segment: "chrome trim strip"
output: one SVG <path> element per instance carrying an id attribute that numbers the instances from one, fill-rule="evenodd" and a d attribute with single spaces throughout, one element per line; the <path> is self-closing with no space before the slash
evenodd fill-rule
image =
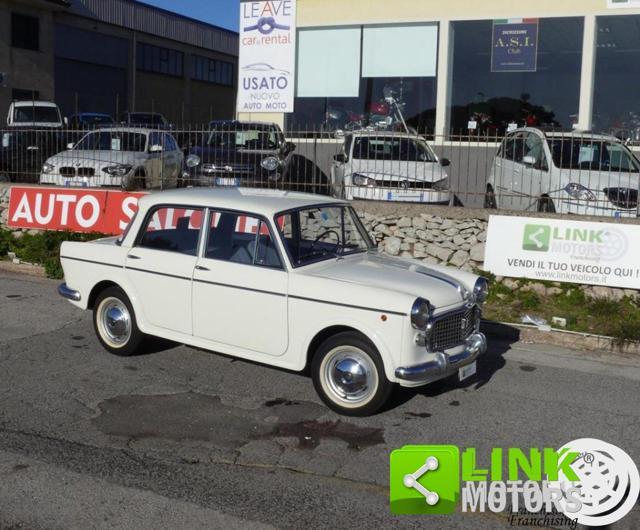
<path id="1" fill-rule="evenodd" d="M 60 260 L 64 259 L 76 261 L 81 262 L 94 264 L 117 268 L 123 268 L 123 265 L 120 265 L 103 262 L 72 257 L 66 256 L 60 256 Z"/>
<path id="2" fill-rule="evenodd" d="M 404 313 L 382 309 L 365 307 L 361 306 L 357 306 L 348 304 L 316 299 L 304 297 L 293 295 L 289 295 L 289 298 L 313 302 L 320 303 L 342 307 L 376 312 L 405 317 L 409 315 Z"/>
<path id="3" fill-rule="evenodd" d="M 410 382 L 426 383 L 440 379 L 452 374 L 458 369 L 471 363 L 476 360 L 478 356 L 484 354 L 487 349 L 487 341 L 484 334 L 478 332 L 469 336 L 466 342 L 464 351 L 451 356 L 443 352 L 439 352 L 435 353 L 436 359 L 428 362 L 416 365 L 404 367 L 400 367 L 395 370 L 395 375 L 398 379 Z"/>
<path id="4" fill-rule="evenodd" d="M 63 283 L 58 286 L 57 290 L 59 295 L 67 299 L 77 302 L 81 301 L 81 295 L 79 292 L 68 287 L 66 283 Z"/>
<path id="5" fill-rule="evenodd" d="M 225 287 L 233 289 L 242 290 L 253 292 L 280 297 L 287 297 L 287 294 L 263 290 L 252 288 L 244 287 L 236 285 L 221 283 L 198 279 L 194 278 L 194 282 L 212 285 L 217 286 Z"/>
<path id="6" fill-rule="evenodd" d="M 131 267 L 125 267 L 126 270 L 134 271 L 156 275 L 166 277 L 182 280 L 188 281 L 192 281 L 192 277 L 187 277 L 165 273 L 159 272 L 143 269 Z"/>

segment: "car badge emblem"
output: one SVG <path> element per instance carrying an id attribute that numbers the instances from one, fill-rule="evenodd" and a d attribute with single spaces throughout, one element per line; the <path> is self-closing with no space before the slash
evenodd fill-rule
<path id="1" fill-rule="evenodd" d="M 468 323 L 466 318 L 462 318 L 461 321 L 461 330 L 464 331 L 467 327 L 467 323 Z"/>
<path id="2" fill-rule="evenodd" d="M 229 173 L 232 173 L 233 171 L 233 167 L 228 165 L 224 167 L 224 170 Z"/>
<path id="3" fill-rule="evenodd" d="M 407 190 L 409 189 L 409 181 L 406 180 L 401 182 L 401 188 L 406 191 Z"/>

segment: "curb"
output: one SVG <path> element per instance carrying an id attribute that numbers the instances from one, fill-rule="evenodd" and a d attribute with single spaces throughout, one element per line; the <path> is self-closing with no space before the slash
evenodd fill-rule
<path id="1" fill-rule="evenodd" d="M 483 320 L 481 326 L 482 331 L 492 338 L 503 341 L 553 345 L 575 350 L 592 351 L 605 351 L 619 355 L 635 356 L 640 354 L 640 342 L 634 342 L 628 341 L 620 345 L 613 337 L 562 330 L 553 329 L 549 331 L 543 331 L 534 326 L 530 325 L 496 322 Z"/>
<path id="2" fill-rule="evenodd" d="M 42 266 L 24 263 L 15 263 L 11 261 L 5 260 L 0 259 L 0 271 L 16 273 L 39 277 L 46 278 L 45 270 Z"/>

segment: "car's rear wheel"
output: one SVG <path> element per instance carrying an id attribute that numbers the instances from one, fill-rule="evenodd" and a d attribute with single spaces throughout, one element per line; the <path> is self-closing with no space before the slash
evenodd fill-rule
<path id="1" fill-rule="evenodd" d="M 389 398 L 393 385 L 386 377 L 382 360 L 376 348 L 362 336 L 354 332 L 344 332 L 331 337 L 322 343 L 314 355 L 311 368 L 314 387 L 325 404 L 338 413 L 350 416 L 369 416 L 379 411 Z"/>
<path id="2" fill-rule="evenodd" d="M 93 318 L 94 328 L 101 343 L 106 350 L 113 354 L 121 356 L 127 356 L 135 354 L 144 338 L 144 334 L 138 329 L 135 313 L 128 298 L 122 289 L 115 287 L 109 287 L 99 294 L 94 305 Z"/>
<path id="3" fill-rule="evenodd" d="M 547 213 L 555 213 L 556 211 L 554 203 L 552 199 L 548 197 L 541 197 L 538 201 L 537 208 L 538 212 Z"/>
<path id="4" fill-rule="evenodd" d="M 484 201 L 484 208 L 489 209 L 497 209 L 497 203 L 494 190 L 491 185 L 488 185 L 486 191 Z"/>

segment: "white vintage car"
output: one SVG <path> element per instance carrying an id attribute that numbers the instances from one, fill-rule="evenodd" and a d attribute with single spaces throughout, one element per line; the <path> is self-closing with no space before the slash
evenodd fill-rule
<path id="1" fill-rule="evenodd" d="M 474 374 L 476 358 L 486 350 L 486 339 L 479 329 L 482 304 L 487 295 L 487 280 L 459 270 L 426 265 L 416 260 L 392 258 L 379 254 L 354 210 L 344 201 L 300 193 L 245 189 L 183 189 L 150 194 L 140 200 L 138 213 L 122 236 L 86 243 L 64 242 L 60 252 L 66 280 L 58 292 L 79 308 L 92 310 L 95 330 L 103 346 L 113 354 L 128 355 L 138 352 L 146 334 L 298 372 L 310 365 L 314 386 L 326 405 L 346 415 L 369 415 L 382 408 L 395 384 L 413 388 L 457 373 L 461 379 Z"/>
<path id="2" fill-rule="evenodd" d="M 423 138 L 415 134 L 380 131 L 358 131 L 353 133 L 346 134 L 341 152 L 335 156 L 331 169 L 331 179 L 336 195 L 349 199 L 440 204 L 452 204 L 454 196 L 450 189 L 450 179 L 446 168 L 451 164 L 447 158 L 439 159 Z"/>

